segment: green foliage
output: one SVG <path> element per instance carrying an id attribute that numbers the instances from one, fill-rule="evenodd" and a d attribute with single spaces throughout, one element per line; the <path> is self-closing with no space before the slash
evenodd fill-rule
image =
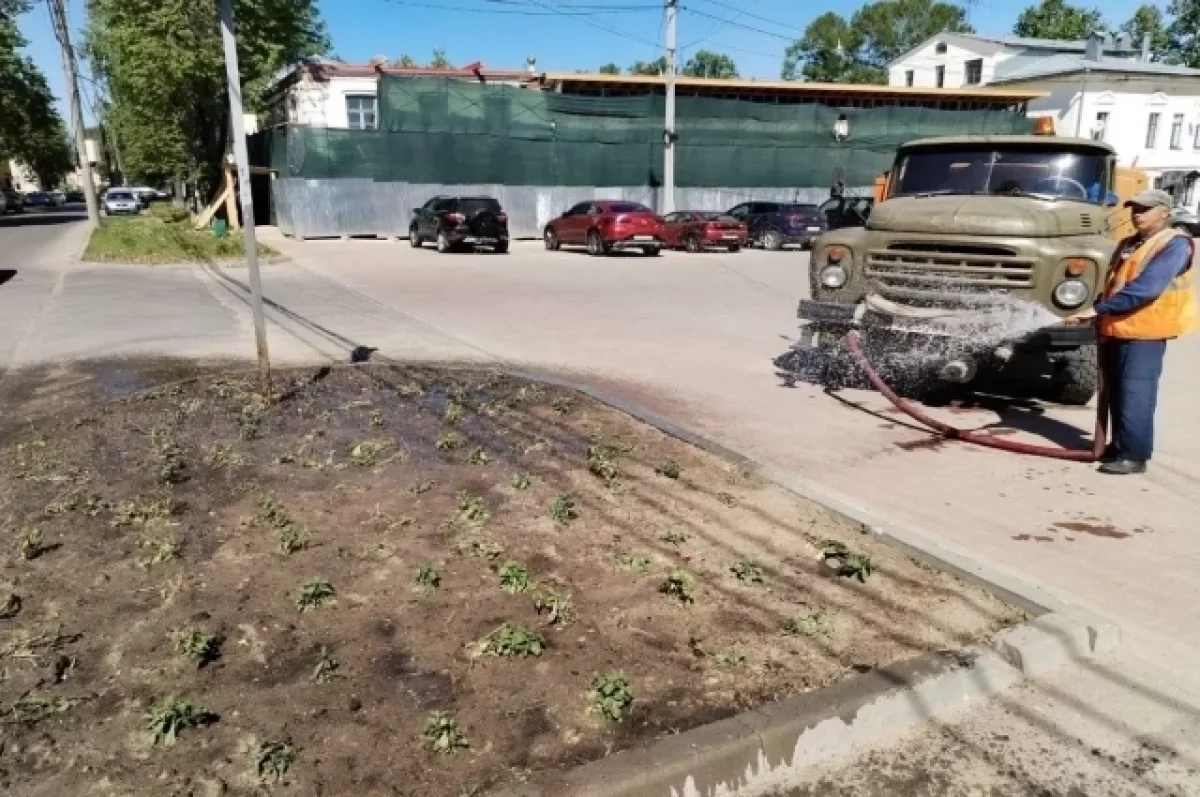
<path id="1" fill-rule="evenodd" d="M 84 700 L 77 698 L 51 697 L 30 693 L 19 698 L 7 709 L 0 709 L 0 725 L 13 724 L 33 724 L 68 712 Z"/>
<path id="2" fill-rule="evenodd" d="M 482 498 L 463 491 L 458 495 L 458 505 L 460 517 L 474 523 L 481 524 L 487 521 L 489 517 L 489 512 Z"/>
<path id="3" fill-rule="evenodd" d="M 1104 27 L 1102 14 L 1098 9 L 1073 6 L 1065 0 L 1042 0 L 1038 4 L 1024 9 L 1018 16 L 1012 31 L 1016 36 L 1065 40 L 1082 40 L 1090 33 Z"/>
<path id="4" fill-rule="evenodd" d="M 324 579 L 317 578 L 311 580 L 301 587 L 296 600 L 297 608 L 302 612 L 312 611 L 323 606 L 333 599 L 335 592 L 330 582 Z"/>
<path id="5" fill-rule="evenodd" d="M 732 567 L 731 571 L 740 582 L 745 585 L 757 585 L 763 583 L 763 570 L 760 565 L 748 559 L 743 559 Z"/>
<path id="6" fill-rule="evenodd" d="M 527 473 L 519 473 L 513 476 L 512 487 L 517 490 L 525 490 L 532 486 L 532 479 Z"/>
<path id="7" fill-rule="evenodd" d="M 789 634 L 809 637 L 824 636 L 832 632 L 831 622 L 825 614 L 820 612 L 814 612 L 803 615 L 798 615 L 785 621 L 782 626 L 782 630 Z"/>
<path id="8" fill-rule="evenodd" d="M 120 218 L 105 218 L 99 227 L 94 229 L 83 256 L 85 261 L 148 264 L 165 263 L 195 263 L 244 258 L 245 254 L 244 238 L 239 230 L 224 238 L 217 238 L 207 231 L 197 231 L 189 223 L 167 223 L 161 220 L 142 216 Z M 259 255 L 265 257 L 278 254 L 273 248 L 259 243 Z"/>
<path id="9" fill-rule="evenodd" d="M 562 396 L 557 398 L 553 401 L 552 406 L 555 412 L 560 415 L 566 415 L 571 411 L 574 405 L 574 399 L 569 396 Z"/>
<path id="10" fill-rule="evenodd" d="M 621 571 L 639 574 L 648 574 L 651 570 L 652 566 L 652 562 L 650 558 L 645 556 L 637 556 L 629 554 L 618 555 L 616 562 L 616 568 Z"/>
<path id="11" fill-rule="evenodd" d="M 174 177 L 205 178 L 204 196 L 215 186 L 228 140 L 228 104 L 217 0 L 90 0 L 84 50 L 95 79 L 106 89 L 111 102 L 106 120 L 118 133 L 125 170 L 134 181 L 157 184 Z M 264 93 L 277 71 L 303 59 L 324 54 L 329 45 L 316 0 L 237 0 L 234 4 L 239 63 L 247 112 L 261 112 Z"/>
<path id="12" fill-rule="evenodd" d="M 445 754 L 450 754 L 459 749 L 469 748 L 469 743 L 460 730 L 457 720 L 450 713 L 435 711 L 428 716 L 423 736 L 426 742 L 431 746 L 434 751 Z"/>
<path id="13" fill-rule="evenodd" d="M 440 586 L 441 580 L 440 574 L 435 566 L 428 564 L 423 564 L 418 567 L 417 574 L 415 580 L 414 590 L 421 594 L 431 594 Z"/>
<path id="14" fill-rule="evenodd" d="M 716 497 L 719 502 L 728 507 L 733 507 L 737 505 L 737 497 L 726 491 L 722 491 L 717 493 Z"/>
<path id="15" fill-rule="evenodd" d="M 144 213 L 149 218 L 156 219 L 165 223 L 172 224 L 182 223 L 190 220 L 191 216 L 186 209 L 167 202 L 157 202 L 149 206 Z"/>
<path id="16" fill-rule="evenodd" d="M 617 75 L 621 74 L 621 68 L 614 63 L 609 62 L 599 67 L 597 71 L 600 74 L 604 74 Z"/>
<path id="17" fill-rule="evenodd" d="M 832 11 L 819 15 L 808 24 L 802 37 L 786 49 L 781 75 L 786 80 L 805 80 L 823 82 L 886 83 L 888 64 L 932 36 L 942 32 L 973 32 L 961 7 L 938 0 L 878 0 L 859 8 L 848 21 L 838 13 Z"/>
<path id="18" fill-rule="evenodd" d="M 606 484 L 611 486 L 619 476 L 620 472 L 615 460 L 616 452 L 612 447 L 600 444 L 593 444 L 588 447 L 586 454 L 586 459 L 589 471 L 603 480 Z"/>
<path id="19" fill-rule="evenodd" d="M 319 651 L 318 659 L 312 671 L 311 680 L 315 683 L 321 685 L 327 684 L 335 678 L 340 665 L 340 663 L 330 655 L 327 646 L 322 646 Z"/>
<path id="20" fill-rule="evenodd" d="M 282 741 L 264 741 L 258 746 L 255 757 L 255 770 L 260 780 L 277 783 L 281 781 L 297 758 L 299 752 L 289 739 Z"/>
<path id="21" fill-rule="evenodd" d="M 354 444 L 349 453 L 349 463 L 357 467 L 372 467 L 383 462 L 386 454 L 396 448 L 393 440 L 379 439 L 377 440 L 364 440 Z"/>
<path id="22" fill-rule="evenodd" d="M 40 556 L 48 550 L 42 530 L 38 528 L 31 528 L 21 535 L 18 545 L 18 551 L 21 559 L 28 561 L 32 561 Z"/>
<path id="23" fill-rule="evenodd" d="M 439 437 L 435 443 L 435 447 L 438 451 L 447 452 L 455 450 L 462 447 L 466 441 L 461 435 L 455 432 L 447 432 Z"/>
<path id="24" fill-rule="evenodd" d="M 844 543 L 836 540 L 829 539 L 822 542 L 820 546 L 823 560 L 834 568 L 839 576 L 855 578 L 864 584 L 876 569 L 872 559 L 868 556 L 852 552 Z"/>
<path id="25" fill-rule="evenodd" d="M 659 592 L 684 604 L 694 604 L 694 588 L 691 576 L 681 569 L 676 568 L 671 570 L 659 588 Z"/>
<path id="26" fill-rule="evenodd" d="M 435 69 L 452 70 L 455 68 L 453 64 L 448 58 L 444 49 L 433 49 L 432 58 L 428 65 L 429 69 Z"/>
<path id="27" fill-rule="evenodd" d="M 417 61 L 407 54 L 403 54 L 390 62 L 392 67 L 410 69 L 418 67 Z"/>
<path id="28" fill-rule="evenodd" d="M 704 49 L 695 52 L 693 56 L 683 65 L 682 74 L 689 77 L 721 79 L 737 79 L 739 75 L 735 62 L 729 56 Z"/>
<path id="29" fill-rule="evenodd" d="M 0 95 L 3 99 L 3 109 L 0 113 L 0 153 L 29 166 L 46 188 L 52 187 L 73 167 L 74 155 L 67 142 L 64 123 L 58 113 L 46 78 L 32 58 L 23 53 L 27 43 L 18 26 L 18 17 L 34 7 L 30 0 L 7 0 L 7 4 L 0 3 Z M 44 13 L 40 2 L 36 13 Z"/>
<path id="30" fill-rule="evenodd" d="M 1200 0 L 1170 0 L 1168 7 L 1168 14 L 1172 19 L 1167 29 L 1167 44 L 1164 59 L 1168 63 L 1184 65 L 1193 68 L 1200 68 Z"/>
<path id="31" fill-rule="evenodd" d="M 623 672 L 616 672 L 594 676 L 592 684 L 593 690 L 593 709 L 603 716 L 606 720 L 617 723 L 621 722 L 626 718 L 635 698 L 629 680 Z"/>
<path id="32" fill-rule="evenodd" d="M 506 622 L 483 638 L 472 644 L 470 653 L 473 658 L 485 656 L 494 657 L 538 657 L 545 649 L 545 639 L 540 632 L 529 630 L 510 622 Z"/>
<path id="33" fill-rule="evenodd" d="M 491 456 L 483 447 L 478 447 L 473 450 L 468 459 L 469 463 L 475 465 L 485 465 L 491 462 Z"/>
<path id="34" fill-rule="evenodd" d="M 739 650 L 735 648 L 725 651 L 721 651 L 713 654 L 711 658 L 717 665 L 728 667 L 740 666 L 746 662 L 746 655 Z"/>
<path id="35" fill-rule="evenodd" d="M 286 556 L 308 548 L 308 533 L 292 519 L 281 504 L 271 496 L 266 496 L 261 501 L 255 517 L 256 524 L 263 525 L 276 531 L 278 535 L 280 553 Z"/>
<path id="36" fill-rule="evenodd" d="M 627 70 L 630 75 L 652 76 L 665 74 L 667 69 L 667 60 L 665 56 L 662 56 L 649 62 L 637 61 L 632 64 Z"/>
<path id="37" fill-rule="evenodd" d="M 457 544 L 458 551 L 490 562 L 496 560 L 504 553 L 505 549 L 503 545 L 497 541 L 484 535 L 473 535 Z"/>
<path id="38" fill-rule="evenodd" d="M 569 624 L 574 617 L 574 605 L 570 596 L 557 591 L 551 586 L 540 582 L 535 588 L 533 595 L 534 609 L 540 615 L 545 615 L 547 625 L 564 626 Z"/>
<path id="39" fill-rule="evenodd" d="M 153 744 L 171 748 L 175 745 L 181 732 L 191 728 L 201 727 L 215 721 L 215 716 L 196 704 L 170 697 L 159 700 L 152 707 L 145 717 L 145 727 L 150 732 Z"/>
<path id="40" fill-rule="evenodd" d="M 218 636 L 208 633 L 200 627 L 190 626 L 177 630 L 171 634 L 171 639 L 177 652 L 193 660 L 200 666 L 216 660 L 219 656 L 219 641 Z"/>
<path id="41" fill-rule="evenodd" d="M 444 422 L 449 425 L 458 424 L 462 419 L 464 412 L 464 408 L 462 404 L 452 400 L 447 404 L 444 415 Z"/>
<path id="42" fill-rule="evenodd" d="M 677 547 L 681 545 L 689 539 L 688 535 L 682 532 L 674 531 L 665 534 L 660 537 L 660 540 L 665 543 L 672 546 Z"/>
<path id="43" fill-rule="evenodd" d="M 145 534 L 140 538 L 138 543 L 140 547 L 148 551 L 148 555 L 139 562 L 144 566 L 148 566 L 167 563 L 174 560 L 180 554 L 180 547 L 172 534 Z"/>
<path id="44" fill-rule="evenodd" d="M 500 586 L 502 590 L 510 594 L 516 594 L 526 591 L 530 585 L 528 569 L 523 563 L 516 561 L 507 561 L 498 571 Z"/>
<path id="45" fill-rule="evenodd" d="M 549 513 L 552 519 L 559 525 L 567 525 L 580 516 L 573 494 L 565 494 L 557 497 L 550 506 Z"/>
<path id="46" fill-rule="evenodd" d="M 656 473 L 667 478 L 674 479 L 679 479 L 681 475 L 681 467 L 677 461 L 668 458 L 662 461 L 655 469 Z"/>

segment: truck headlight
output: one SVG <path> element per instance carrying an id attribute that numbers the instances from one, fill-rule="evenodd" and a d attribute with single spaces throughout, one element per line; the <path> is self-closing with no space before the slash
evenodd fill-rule
<path id="1" fill-rule="evenodd" d="M 819 279 L 822 286 L 829 289 L 838 289 L 842 287 L 846 284 L 848 277 L 847 271 L 843 266 L 836 264 L 831 264 L 823 268 L 819 274 Z"/>
<path id="2" fill-rule="evenodd" d="M 1059 283 L 1053 291 L 1053 298 L 1056 304 L 1065 309 L 1076 309 L 1085 303 L 1089 297 L 1090 291 L 1086 283 L 1081 280 L 1073 278 L 1068 278 Z"/>

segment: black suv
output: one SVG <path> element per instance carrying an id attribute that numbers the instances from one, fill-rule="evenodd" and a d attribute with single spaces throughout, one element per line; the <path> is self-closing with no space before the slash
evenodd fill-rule
<path id="1" fill-rule="evenodd" d="M 748 243 L 772 250 L 779 250 L 788 244 L 798 244 L 810 248 L 815 238 L 828 229 L 825 216 L 816 205 L 773 201 L 754 201 L 740 204 L 729 210 L 728 214 L 747 224 L 748 228 Z"/>
<path id="2" fill-rule="evenodd" d="M 495 253 L 506 253 L 509 247 L 508 219 L 499 202 L 493 197 L 453 197 L 439 196 L 428 201 L 424 206 L 414 209 L 409 231 L 410 244 L 417 249 L 426 241 L 434 241 L 438 251 L 443 253 L 467 247 L 489 246 Z"/>

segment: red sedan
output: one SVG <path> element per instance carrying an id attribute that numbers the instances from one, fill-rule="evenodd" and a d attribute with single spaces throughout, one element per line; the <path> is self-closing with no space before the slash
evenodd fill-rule
<path id="1" fill-rule="evenodd" d="M 690 252 L 700 252 L 707 248 L 724 248 L 731 252 L 736 252 L 747 243 L 748 231 L 747 225 L 733 217 L 722 213 L 689 211 L 682 211 L 669 214 L 665 217 L 663 228 L 666 245 L 671 248 L 683 248 Z"/>
<path id="2" fill-rule="evenodd" d="M 548 250 L 557 250 L 563 245 L 584 245 L 592 256 L 606 255 L 615 250 L 638 249 L 648 256 L 658 256 L 664 245 L 663 221 L 655 212 L 640 204 L 626 201 L 597 200 L 579 203 L 561 216 L 551 221 L 544 229 L 544 243 Z"/>

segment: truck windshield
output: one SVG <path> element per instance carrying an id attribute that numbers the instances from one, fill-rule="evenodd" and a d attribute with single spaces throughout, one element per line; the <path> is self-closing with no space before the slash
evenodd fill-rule
<path id="1" fill-rule="evenodd" d="M 1108 159 L 1105 153 L 1057 148 L 1016 147 L 1004 149 L 989 147 L 964 147 L 956 149 L 918 150 L 903 154 L 895 170 L 891 196 L 958 194 L 1023 195 L 1055 199 L 1066 199 L 1104 204 L 1109 197 Z"/>

